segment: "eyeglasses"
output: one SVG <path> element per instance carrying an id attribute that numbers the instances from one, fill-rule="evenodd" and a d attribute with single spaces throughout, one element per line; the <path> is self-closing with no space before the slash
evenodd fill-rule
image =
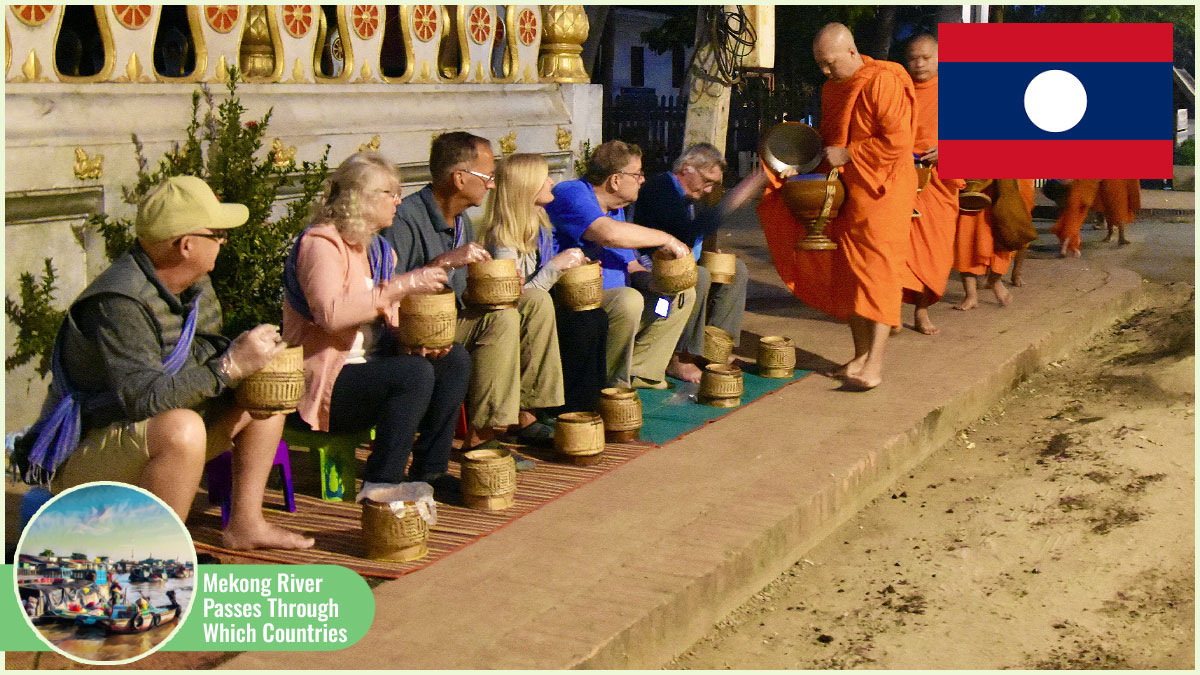
<path id="1" fill-rule="evenodd" d="M 375 189 L 377 190 L 372 190 L 372 192 L 384 194 L 391 196 L 395 200 L 402 200 L 402 193 L 397 190 L 391 190 Z"/>
<path id="2" fill-rule="evenodd" d="M 645 173 L 640 171 L 635 173 L 631 172 L 619 171 L 618 174 L 626 175 L 634 177 L 636 179 L 645 179 Z"/>
<path id="3" fill-rule="evenodd" d="M 194 236 L 209 239 L 221 244 L 227 243 L 228 239 L 228 235 L 225 233 L 189 233 L 182 236 Z"/>
<path id="4" fill-rule="evenodd" d="M 486 174 L 472 170 L 466 169 L 460 169 L 460 170 L 480 178 L 486 183 L 491 183 L 495 181 L 495 176 Z"/>

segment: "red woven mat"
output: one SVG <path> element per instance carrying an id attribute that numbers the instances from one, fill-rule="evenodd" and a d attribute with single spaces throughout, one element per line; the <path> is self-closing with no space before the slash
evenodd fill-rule
<path id="1" fill-rule="evenodd" d="M 220 510 L 214 505 L 192 518 L 190 529 L 197 551 L 209 552 L 228 563 L 338 564 L 354 570 L 364 576 L 395 578 L 424 567 L 485 536 L 653 448 L 651 443 L 607 444 L 600 462 L 589 467 L 554 462 L 549 453 L 521 447 L 522 453 L 539 460 L 535 468 L 518 474 L 515 504 L 504 511 L 483 511 L 439 504 L 437 524 L 431 528 L 428 542 L 429 554 L 420 560 L 404 563 L 381 562 L 367 559 L 361 535 L 360 506 L 354 503 L 326 502 L 314 497 L 319 480 L 308 467 L 307 450 L 292 449 L 291 456 L 297 511 L 294 515 L 284 510 L 282 494 L 277 490 L 268 490 L 264 512 L 268 521 L 311 536 L 317 541 L 314 548 L 304 551 L 264 550 L 248 552 L 228 550 L 220 547 Z M 360 448 L 358 452 L 360 463 L 366 460 L 369 451 Z M 459 462 L 451 461 L 451 472 L 458 475 Z"/>

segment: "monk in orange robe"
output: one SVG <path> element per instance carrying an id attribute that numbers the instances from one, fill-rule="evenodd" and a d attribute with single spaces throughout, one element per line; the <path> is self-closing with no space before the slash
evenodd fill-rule
<path id="1" fill-rule="evenodd" d="M 985 288 L 991 288 L 1000 306 L 1007 306 L 1011 300 L 1011 294 L 1003 284 L 1002 277 L 1009 267 L 1014 252 L 997 249 L 993 233 L 993 209 L 989 207 L 977 212 L 964 212 L 959 214 L 955 241 L 954 266 L 960 275 L 966 298 L 952 309 L 965 311 L 973 309 L 978 305 L 978 277 L 986 275 Z M 1024 179 L 1016 181 L 1027 210 L 1031 213 L 1034 205 L 1035 193 L 1033 180 Z"/>
<path id="2" fill-rule="evenodd" d="M 929 317 L 929 307 L 943 297 L 954 258 L 955 231 L 958 212 L 958 193 L 965 185 L 965 181 L 954 179 L 943 180 L 937 170 L 938 116 L 938 74 L 937 41 L 932 35 L 922 34 L 913 39 L 908 45 L 906 67 L 914 83 L 917 105 L 917 123 L 914 155 L 934 165 L 929 183 L 917 195 L 913 223 L 910 233 L 910 247 L 903 283 L 903 302 L 915 305 L 914 324 L 917 331 L 930 336 L 939 332 Z M 901 328 L 894 327 L 892 333 L 897 334 Z"/>
<path id="3" fill-rule="evenodd" d="M 1126 245 L 1130 243 L 1125 234 L 1125 227 L 1134 220 L 1137 212 L 1140 208 L 1140 181 L 1136 179 L 1102 179 L 1099 188 L 1099 198 L 1100 208 L 1107 223 L 1108 231 L 1107 236 L 1101 241 L 1110 242 L 1115 230 L 1119 233 L 1118 245 Z"/>
<path id="4" fill-rule="evenodd" d="M 1081 257 L 1081 230 L 1089 210 L 1095 202 L 1099 191 L 1100 179 L 1077 179 L 1070 182 L 1066 199 L 1052 231 L 1058 238 L 1061 243 L 1059 257 Z"/>
<path id="5" fill-rule="evenodd" d="M 840 168 L 846 200 L 824 231 L 839 246 L 834 251 L 796 251 L 796 243 L 808 233 L 794 219 L 782 201 L 781 178 L 773 175 L 757 211 L 776 269 L 793 294 L 808 305 L 849 323 L 855 357 L 828 375 L 843 378 L 847 389 L 866 390 L 882 383 L 883 356 L 890 326 L 900 325 L 901 281 L 907 255 L 917 179 L 912 157 L 916 122 L 916 96 L 910 77 L 901 65 L 859 54 L 850 31 L 842 23 L 823 26 L 813 43 L 814 58 L 827 80 L 823 87 L 820 133 L 824 143 L 822 169 Z"/>

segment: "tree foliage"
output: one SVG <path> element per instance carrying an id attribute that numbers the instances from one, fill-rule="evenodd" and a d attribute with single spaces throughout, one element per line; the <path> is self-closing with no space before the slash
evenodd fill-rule
<path id="1" fill-rule="evenodd" d="M 1011 6 L 1003 8 L 1003 21 L 1009 23 L 1173 23 L 1173 45 L 1174 65 L 1193 73 L 1195 67 L 1195 8 L 1191 5 L 1026 5 L 1022 6 Z"/>

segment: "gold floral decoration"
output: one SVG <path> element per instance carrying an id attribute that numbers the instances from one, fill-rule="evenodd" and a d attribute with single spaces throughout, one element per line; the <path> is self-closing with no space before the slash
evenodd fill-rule
<path id="1" fill-rule="evenodd" d="M 85 151 L 80 147 L 76 147 L 74 152 L 76 159 L 73 168 L 75 176 L 80 180 L 98 179 L 102 177 L 104 155 L 99 153 L 89 157 Z"/>
<path id="2" fill-rule="evenodd" d="M 361 144 L 357 147 L 359 152 L 372 151 L 378 151 L 381 143 L 381 138 L 379 134 L 375 134 L 368 143 Z"/>
<path id="3" fill-rule="evenodd" d="M 573 138 L 571 131 L 563 128 L 560 125 L 556 130 L 556 144 L 559 149 L 563 151 L 568 151 L 571 149 Z"/>
<path id="4" fill-rule="evenodd" d="M 271 144 L 272 161 L 275 166 L 280 167 L 285 167 L 293 163 L 297 150 L 297 146 L 284 146 L 283 142 L 279 138 L 275 138 Z"/>
<path id="5" fill-rule="evenodd" d="M 499 142 L 501 153 L 506 155 L 514 153 L 517 149 L 516 136 L 516 132 L 512 131 L 507 135 L 500 138 Z"/>

